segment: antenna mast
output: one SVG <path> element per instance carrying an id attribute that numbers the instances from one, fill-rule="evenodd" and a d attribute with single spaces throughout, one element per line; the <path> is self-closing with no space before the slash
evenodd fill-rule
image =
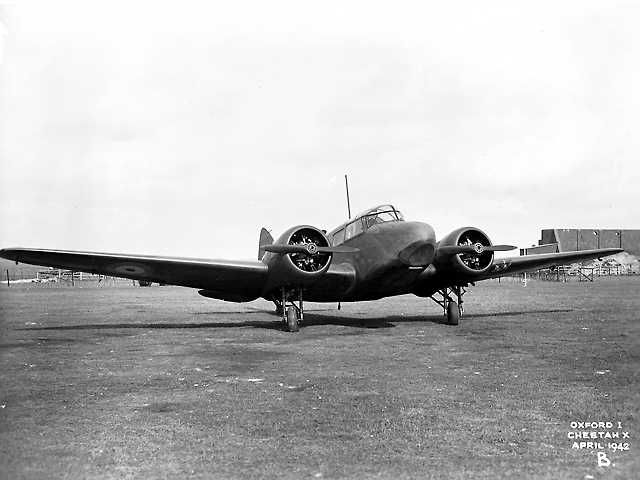
<path id="1" fill-rule="evenodd" d="M 350 203 L 349 193 L 348 178 L 346 174 L 345 175 L 345 179 L 346 195 L 348 211 L 348 217 L 350 220 L 351 216 Z"/>

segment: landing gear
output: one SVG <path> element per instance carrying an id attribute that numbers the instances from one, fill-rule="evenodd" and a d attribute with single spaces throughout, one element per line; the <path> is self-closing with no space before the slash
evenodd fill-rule
<path id="1" fill-rule="evenodd" d="M 447 305 L 446 312 L 447 323 L 450 325 L 459 325 L 460 311 L 458 304 L 454 301 L 449 301 Z"/>
<path id="2" fill-rule="evenodd" d="M 456 286 L 452 287 L 446 287 L 443 289 L 439 290 L 433 295 L 430 298 L 443 307 L 443 313 L 448 325 L 458 325 L 460 319 L 463 315 L 464 310 L 463 305 L 463 296 L 466 290 L 463 286 Z M 455 295 L 457 302 L 451 296 Z M 436 293 L 440 295 L 440 297 L 436 297 Z"/>
<path id="3" fill-rule="evenodd" d="M 284 309 L 281 301 L 277 299 L 274 299 L 273 301 L 275 305 L 275 313 L 278 315 L 282 316 L 284 313 Z"/>
<path id="4" fill-rule="evenodd" d="M 286 327 L 289 332 L 297 332 L 299 329 L 298 317 L 298 313 L 296 307 L 291 306 L 287 308 L 286 317 Z"/>
<path id="5" fill-rule="evenodd" d="M 279 299 L 273 299 L 276 306 L 276 312 L 282 316 L 282 320 L 285 331 L 293 332 L 297 332 L 303 320 L 304 309 L 303 306 L 303 292 L 302 288 L 293 289 L 289 289 L 282 287 L 280 292 L 281 298 Z"/>

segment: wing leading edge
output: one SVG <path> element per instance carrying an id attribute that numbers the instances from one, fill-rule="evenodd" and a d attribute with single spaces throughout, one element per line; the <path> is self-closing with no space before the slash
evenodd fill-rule
<path id="1" fill-rule="evenodd" d="M 619 248 L 610 248 L 608 249 L 598 249 L 556 253 L 528 255 L 498 259 L 495 260 L 493 265 L 489 271 L 475 280 L 481 280 L 534 270 L 553 266 L 570 264 L 571 263 L 604 257 L 625 251 Z"/>
<path id="2" fill-rule="evenodd" d="M 14 248 L 0 250 L 0 257 L 18 262 L 93 273 L 202 289 L 219 293 L 237 301 L 248 301 L 259 297 L 266 282 L 268 270 L 267 266 L 259 261 L 235 261 L 139 255 L 129 255 L 95 252 Z"/>

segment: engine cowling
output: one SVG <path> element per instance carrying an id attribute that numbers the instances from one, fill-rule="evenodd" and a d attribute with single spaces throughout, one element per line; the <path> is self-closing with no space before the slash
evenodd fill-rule
<path id="1" fill-rule="evenodd" d="M 489 270 L 493 263 L 494 256 L 494 252 L 484 250 L 483 247 L 490 247 L 492 244 L 489 238 L 484 232 L 477 228 L 473 227 L 463 227 L 450 233 L 438 242 L 434 263 L 437 268 L 447 269 L 451 269 L 456 272 L 468 275 L 480 274 Z M 460 246 L 466 246 L 473 247 L 473 253 L 452 253 L 446 252 L 446 248 L 440 247 L 457 247 Z"/>
<path id="2" fill-rule="evenodd" d="M 305 247 L 306 253 L 271 253 L 268 260 L 269 270 L 279 276 L 278 273 L 285 274 L 287 278 L 295 278 L 298 283 L 309 283 L 314 281 L 328 270 L 332 259 L 332 253 L 316 251 L 320 247 L 329 247 L 330 243 L 324 233 L 316 227 L 308 225 L 299 225 L 286 230 L 272 245 L 299 245 Z"/>

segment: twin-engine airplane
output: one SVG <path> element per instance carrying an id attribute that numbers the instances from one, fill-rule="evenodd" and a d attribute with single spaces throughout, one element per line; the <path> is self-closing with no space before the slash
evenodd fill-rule
<path id="1" fill-rule="evenodd" d="M 296 332 L 303 319 L 303 298 L 316 302 L 356 302 L 412 293 L 421 297 L 430 297 L 442 307 L 448 323 L 456 326 L 463 311 L 463 296 L 468 285 L 481 280 L 615 254 L 624 250 L 615 248 L 513 257 L 495 260 L 493 252 L 513 250 L 517 247 L 506 245 L 493 245 L 485 233 L 474 227 L 459 228 L 437 241 L 432 227 L 426 223 L 405 221 L 400 212 L 391 205 L 383 205 L 367 210 L 328 233 L 309 225 L 291 227 L 275 241 L 265 228 L 260 233 L 258 261 L 233 261 L 69 251 L 14 248 L 0 250 L 0 256 L 13 261 L 127 278 L 136 280 L 199 288 L 199 295 L 234 302 L 248 302 L 260 297 L 274 302 L 286 330 Z"/>

